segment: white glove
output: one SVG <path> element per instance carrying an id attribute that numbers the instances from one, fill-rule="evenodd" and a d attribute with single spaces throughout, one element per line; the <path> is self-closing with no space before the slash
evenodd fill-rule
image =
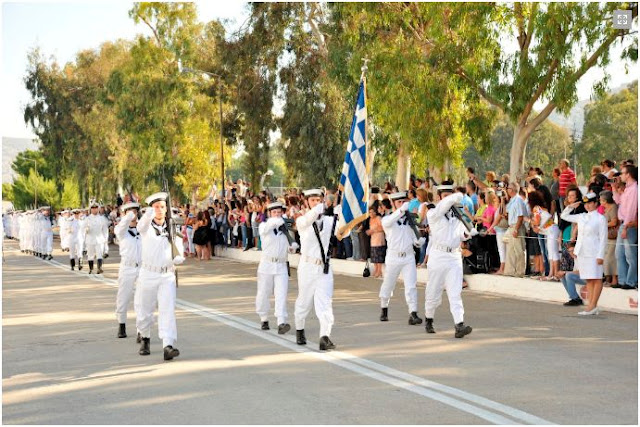
<path id="1" fill-rule="evenodd" d="M 285 223 L 283 218 L 279 217 L 281 218 L 270 218 L 269 221 L 270 222 L 274 225 L 274 228 L 278 228 Z"/>
<path id="2" fill-rule="evenodd" d="M 402 212 L 407 212 L 409 209 L 409 202 L 406 202 L 398 209 Z"/>
<path id="3" fill-rule="evenodd" d="M 128 221 L 132 221 L 135 217 L 134 212 L 130 210 L 128 213 L 127 211 L 126 218 Z"/>
<path id="4" fill-rule="evenodd" d="M 155 216 L 155 212 L 153 208 L 152 207 L 148 207 L 146 211 L 145 210 L 145 215 L 146 217 L 153 218 Z"/>
<path id="5" fill-rule="evenodd" d="M 478 235 L 479 233 L 477 229 L 473 228 L 471 229 L 469 234 L 473 237 Z"/>
<path id="6" fill-rule="evenodd" d="M 175 258 L 174 256 L 173 263 L 174 265 L 178 265 L 182 264 L 185 260 L 186 259 L 182 256 L 178 255 Z"/>
<path id="7" fill-rule="evenodd" d="M 290 246 L 289 247 L 289 252 L 293 254 L 293 252 L 294 254 L 299 247 L 300 246 L 296 243 L 298 242 L 292 242 Z"/>
<path id="8" fill-rule="evenodd" d="M 415 247 L 422 247 L 426 241 L 426 238 L 424 237 L 422 237 L 418 239 L 414 244 Z"/>
<path id="9" fill-rule="evenodd" d="M 462 193 L 455 193 L 450 196 L 451 197 L 457 202 L 455 203 L 461 203 L 464 196 Z"/>
<path id="10" fill-rule="evenodd" d="M 326 206 L 325 203 L 320 203 L 313 208 L 313 209 L 316 213 L 321 214 L 323 214 L 325 210 Z"/>

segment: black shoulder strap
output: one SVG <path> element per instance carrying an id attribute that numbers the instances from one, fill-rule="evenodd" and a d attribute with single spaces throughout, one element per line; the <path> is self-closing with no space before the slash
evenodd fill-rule
<path id="1" fill-rule="evenodd" d="M 319 244 L 321 253 L 322 259 L 323 264 L 327 265 L 327 261 L 323 245 L 321 239 L 318 227 L 315 221 L 313 221 L 312 226 L 313 228 Z"/>

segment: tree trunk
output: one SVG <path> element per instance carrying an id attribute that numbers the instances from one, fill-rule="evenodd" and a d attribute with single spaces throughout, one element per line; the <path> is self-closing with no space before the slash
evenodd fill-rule
<path id="1" fill-rule="evenodd" d="M 395 182 L 397 187 L 398 187 L 399 191 L 406 191 L 408 188 L 410 178 L 411 166 L 411 160 L 410 155 L 406 154 L 405 148 L 401 145 L 398 153 L 397 170 Z"/>
<path id="2" fill-rule="evenodd" d="M 531 130 L 524 126 L 517 124 L 514 129 L 513 140 L 510 155 L 510 169 L 509 174 L 511 182 L 520 182 L 523 177 L 524 179 L 524 165 L 526 145 L 531 134 Z"/>

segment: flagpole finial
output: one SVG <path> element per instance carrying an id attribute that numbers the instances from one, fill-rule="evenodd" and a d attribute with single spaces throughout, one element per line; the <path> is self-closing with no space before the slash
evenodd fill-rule
<path id="1" fill-rule="evenodd" d="M 368 65 L 367 65 L 370 60 L 370 59 L 365 57 L 360 59 L 363 61 L 363 65 L 361 68 L 362 74 L 362 76 L 363 78 L 368 70 Z"/>

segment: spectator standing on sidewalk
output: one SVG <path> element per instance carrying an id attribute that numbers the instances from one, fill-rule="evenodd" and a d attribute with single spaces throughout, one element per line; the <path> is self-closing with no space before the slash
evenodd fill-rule
<path id="1" fill-rule="evenodd" d="M 523 277 L 525 272 L 526 265 L 525 252 L 525 242 L 524 240 L 525 230 L 523 225 L 527 210 L 524 200 L 519 195 L 520 186 L 516 183 L 512 181 L 507 188 L 507 192 L 509 197 L 509 202 L 507 206 L 508 222 L 509 227 L 505 235 L 507 239 L 506 244 L 506 261 L 504 274 L 517 277 Z"/>
<path id="2" fill-rule="evenodd" d="M 616 244 L 616 255 L 618 271 L 618 286 L 623 289 L 637 289 L 638 281 L 638 199 L 637 172 L 637 167 L 628 164 L 622 168 L 621 178 L 625 185 L 625 189 L 622 194 L 618 193 L 614 194 L 614 199 L 618 205 L 618 217 L 621 223 L 619 227 Z"/>
<path id="3" fill-rule="evenodd" d="M 619 222 L 618 217 L 618 206 L 615 204 L 612 191 L 602 191 L 599 195 L 600 199 L 600 203 L 604 208 L 604 215 L 608 222 L 608 237 L 607 246 L 605 254 L 604 267 L 604 274 L 607 282 L 611 285 L 618 285 L 617 268 L 617 263 L 615 256 L 616 241 L 618 232 L 618 226 Z"/>
<path id="4" fill-rule="evenodd" d="M 559 193 L 560 205 L 564 207 L 564 200 L 566 197 L 566 192 L 569 186 L 573 185 L 577 185 L 576 177 L 575 173 L 569 166 L 569 162 L 566 158 L 559 161 L 559 168 L 561 172 L 559 179 Z"/>

